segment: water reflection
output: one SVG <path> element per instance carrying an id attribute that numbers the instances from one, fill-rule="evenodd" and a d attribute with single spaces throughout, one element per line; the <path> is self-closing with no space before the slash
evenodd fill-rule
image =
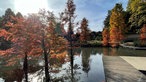
<path id="1" fill-rule="evenodd" d="M 75 48 L 71 49 L 65 50 L 59 53 L 53 54 L 49 57 L 49 67 L 50 77 L 52 82 L 95 82 L 102 82 L 105 80 L 104 75 L 102 59 L 102 55 L 113 56 L 145 56 L 146 51 L 133 50 L 129 49 L 119 48 Z M 0 82 L 23 82 L 25 81 L 24 77 L 23 64 L 23 57 L 18 57 L 14 55 L 12 56 L 1 56 L 0 59 Z M 37 56 L 39 57 L 29 57 L 28 60 L 28 81 L 31 82 L 44 82 L 45 76 L 44 61 L 42 56 Z"/>
<path id="2" fill-rule="evenodd" d="M 82 51 L 82 55 L 81 53 L 82 57 L 82 63 L 83 69 L 82 70 L 88 74 L 88 73 L 90 69 L 90 55 L 92 51 L 92 50 L 87 48 L 83 48 Z"/>
<path id="3" fill-rule="evenodd" d="M 104 74 L 102 62 L 102 54 L 101 56 L 102 51 L 101 49 L 93 48 L 72 48 L 74 49 L 69 49 L 57 54 L 52 54 L 49 60 L 50 67 L 49 72 L 50 70 L 50 77 L 52 82 L 59 82 L 57 81 L 64 82 L 93 82 L 97 81 L 100 82 L 104 81 Z M 0 76 L 2 82 L 14 82 L 12 81 L 21 82 L 25 82 L 24 74 L 23 69 L 23 65 L 21 60 L 15 61 L 15 64 L 6 65 L 10 62 L 4 62 L 4 61 L 9 59 L 7 58 L 0 62 L 3 62 L 1 63 Z M 44 82 L 45 76 L 43 57 L 31 57 L 28 61 L 28 82 Z"/>
<path id="4" fill-rule="evenodd" d="M 108 56 L 133 56 L 146 57 L 146 53 L 145 55 L 146 51 L 146 50 L 137 50 L 129 49 L 120 47 L 118 48 L 97 48 L 101 50 L 102 50 L 102 54 Z"/>

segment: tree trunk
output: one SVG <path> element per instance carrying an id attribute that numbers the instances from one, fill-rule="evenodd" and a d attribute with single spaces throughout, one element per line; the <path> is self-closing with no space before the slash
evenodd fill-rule
<path id="1" fill-rule="evenodd" d="M 49 82 L 50 80 L 50 78 L 48 68 L 48 54 L 46 50 L 44 39 L 44 37 L 42 41 L 42 46 L 44 54 L 45 66 L 45 72 L 46 82 Z"/>
<path id="2" fill-rule="evenodd" d="M 73 58 L 72 47 L 71 48 L 70 53 L 71 53 L 70 57 L 71 59 L 71 63 L 70 61 L 71 67 L 71 78 L 72 82 L 74 82 L 74 78 L 73 69 Z"/>
<path id="3" fill-rule="evenodd" d="M 28 82 L 28 64 L 27 57 L 27 53 L 25 53 L 24 61 L 23 66 L 24 73 L 25 77 L 25 82 Z"/>

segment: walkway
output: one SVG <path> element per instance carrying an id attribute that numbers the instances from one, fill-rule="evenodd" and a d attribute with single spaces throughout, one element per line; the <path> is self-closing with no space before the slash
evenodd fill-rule
<path id="1" fill-rule="evenodd" d="M 146 76 L 140 72 L 138 70 L 128 63 L 123 59 L 121 57 L 115 56 L 103 56 L 103 62 L 105 73 L 106 81 L 109 82 L 146 82 Z"/>
<path id="2" fill-rule="evenodd" d="M 130 46 L 126 46 L 125 44 L 121 44 L 119 45 L 125 48 L 128 48 L 138 50 L 146 50 L 146 47 L 138 47 Z"/>
<path id="3" fill-rule="evenodd" d="M 128 62 L 130 64 L 138 70 L 142 70 L 146 71 L 146 57 L 137 57 L 125 56 L 121 56 L 121 58 Z"/>

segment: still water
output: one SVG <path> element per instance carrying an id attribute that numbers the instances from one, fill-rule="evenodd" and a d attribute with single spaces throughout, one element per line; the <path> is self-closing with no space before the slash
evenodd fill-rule
<path id="1" fill-rule="evenodd" d="M 52 82 L 105 82 L 104 71 L 103 65 L 102 58 L 103 55 L 114 56 L 146 56 L 146 51 L 143 50 L 143 51 L 128 49 L 122 48 L 74 48 L 73 51 L 73 56 L 71 56 L 70 51 L 71 50 L 66 50 L 60 53 L 52 54 L 52 56 L 50 56 L 49 63 L 50 67 L 49 72 L 50 70 L 50 75 Z M 0 59 L 0 82 L 24 82 L 23 63 L 23 59 L 21 56 L 17 56 L 13 55 L 14 56 L 1 56 Z M 29 57 L 28 60 L 29 65 L 28 70 L 28 74 L 29 82 L 43 82 L 45 77 L 44 66 L 44 61 L 42 56 L 38 56 L 34 57 Z"/>

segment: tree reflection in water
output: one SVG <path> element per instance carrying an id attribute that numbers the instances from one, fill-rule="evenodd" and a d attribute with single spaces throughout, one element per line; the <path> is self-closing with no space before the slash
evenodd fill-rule
<path id="1" fill-rule="evenodd" d="M 90 69 L 90 55 L 92 51 L 92 50 L 87 48 L 83 48 L 82 51 L 82 63 L 83 69 L 82 70 L 87 73 L 87 76 Z"/>
<path id="2" fill-rule="evenodd" d="M 96 58 L 98 58 L 97 54 L 101 54 L 102 53 L 102 49 L 92 48 L 70 48 L 70 49 L 60 52 L 61 53 L 52 54 L 49 58 L 50 62 L 49 60 L 50 67 L 49 72 L 50 70 L 50 76 L 51 82 L 82 82 L 95 81 L 98 79 L 96 78 L 93 80 L 91 80 L 91 78 L 97 76 L 97 73 L 94 73 L 94 71 L 97 72 L 97 70 L 98 64 L 94 62 L 97 61 L 98 63 L 98 59 L 93 59 L 93 57 Z M 28 82 L 43 82 L 45 77 L 44 63 L 43 58 L 42 56 L 38 56 L 40 57 L 28 58 Z M 9 69 L 8 70 L 4 69 L 2 71 L 0 74 L 0 78 L 1 78 L 8 82 L 16 81 L 19 82 L 23 81 L 24 82 L 24 73 L 22 67 L 23 64 L 20 64 L 20 61 L 16 61 L 16 64 L 7 66 Z M 5 69 L 7 64 L 6 64 L 1 67 Z M 10 72 L 11 71 L 13 72 Z M 88 76 L 89 75 L 91 76 Z"/>

